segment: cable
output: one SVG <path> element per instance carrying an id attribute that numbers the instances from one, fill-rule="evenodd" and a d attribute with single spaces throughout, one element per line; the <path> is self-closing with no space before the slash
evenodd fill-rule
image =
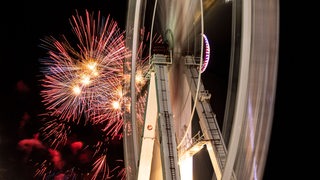
<path id="1" fill-rule="evenodd" d="M 196 92 L 194 104 L 192 110 L 192 111 L 189 122 L 188 126 L 183 137 L 178 145 L 177 144 L 177 149 L 181 146 L 188 133 L 187 133 L 191 127 L 195 109 L 196 107 L 199 91 L 200 87 L 201 75 L 201 69 L 203 62 L 203 38 L 201 38 L 201 44 L 200 59 L 200 63 L 199 67 L 200 67 L 198 72 L 198 79 Z M 204 28 L 203 15 L 203 9 L 202 0 L 200 0 L 201 18 L 201 30 L 202 34 L 200 35 L 203 35 Z"/>

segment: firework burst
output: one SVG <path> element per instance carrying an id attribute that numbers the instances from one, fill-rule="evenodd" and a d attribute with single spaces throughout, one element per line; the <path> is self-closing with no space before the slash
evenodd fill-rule
<path id="1" fill-rule="evenodd" d="M 41 84 L 44 89 L 40 92 L 46 109 L 51 111 L 53 116 L 59 117 L 62 119 L 76 121 L 88 108 L 93 106 L 93 103 L 100 103 L 100 100 L 104 100 L 108 97 L 102 97 L 102 92 L 109 97 L 114 90 L 114 86 L 110 85 L 111 82 L 122 78 L 122 69 L 123 59 L 131 55 L 126 48 L 124 41 L 124 34 L 120 32 L 116 22 L 108 18 L 104 21 L 99 12 L 95 21 L 94 13 L 91 14 L 86 11 L 86 16 L 82 17 L 78 13 L 69 20 L 76 38 L 73 46 L 64 35 L 60 41 L 52 37 L 49 37 L 42 40 L 42 47 L 48 50 L 48 57 L 41 60 L 41 64 L 44 65 L 42 71 L 44 75 Z"/>

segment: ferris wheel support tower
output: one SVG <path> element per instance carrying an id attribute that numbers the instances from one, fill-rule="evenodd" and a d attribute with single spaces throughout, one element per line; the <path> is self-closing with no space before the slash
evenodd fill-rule
<path id="1" fill-rule="evenodd" d="M 138 137 L 137 123 L 135 117 L 136 110 L 135 75 L 136 62 L 140 28 L 144 25 L 147 0 L 130 0 L 128 5 L 127 24 L 127 45 L 132 52 L 132 58 L 125 61 L 124 74 L 131 76 L 131 83 L 124 86 L 124 93 L 127 97 L 124 101 L 131 100 L 131 110 L 124 113 L 124 154 L 127 180 L 152 179 L 177 180 L 184 179 L 182 172 L 191 172 L 182 170 L 183 160 L 197 153 L 199 149 L 206 147 L 214 171 L 212 179 L 227 180 L 239 178 L 246 179 L 262 179 L 271 130 L 277 72 L 279 4 L 276 0 L 267 1 L 261 0 L 250 1 L 234 0 L 225 2 L 232 3 L 233 20 L 232 29 L 232 38 L 229 79 L 225 115 L 223 122 L 224 136 L 222 136 L 214 114 L 208 101 L 211 97 L 210 93 L 206 91 L 201 81 L 201 73 L 199 73 L 203 58 L 202 46 L 200 55 L 188 56 L 182 53 L 185 39 L 189 32 L 195 25 L 192 20 L 187 23 L 182 22 L 178 17 L 184 17 L 194 18 L 191 10 L 197 1 L 202 9 L 202 0 L 155 0 L 154 13 L 158 3 L 167 11 L 162 11 L 164 19 L 161 23 L 163 32 L 168 29 L 172 32 L 165 35 L 172 50 L 170 55 L 160 54 L 150 54 L 150 62 L 152 66 L 149 75 L 149 86 L 147 103 L 142 136 Z M 198 115 L 201 132 L 192 137 L 190 132 L 192 121 L 182 115 L 193 117 L 195 109 Z M 182 93 L 185 98 L 185 102 L 179 101 L 178 105 L 172 99 L 176 97 L 179 88 L 191 90 L 190 96 Z M 201 11 L 201 18 L 202 29 L 200 34 L 203 34 L 203 16 Z M 171 79 L 175 77 L 179 77 L 175 84 Z M 153 12 L 151 30 L 153 30 L 154 16 Z M 184 70 L 175 69 L 177 64 Z M 179 106 L 183 106 L 184 110 L 177 110 Z M 190 168 L 190 163 L 186 167 Z M 153 32 L 151 31 L 151 40 Z"/>

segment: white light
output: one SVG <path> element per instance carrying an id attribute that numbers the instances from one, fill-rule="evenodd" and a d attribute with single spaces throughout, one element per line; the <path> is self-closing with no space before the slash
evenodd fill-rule
<path id="1" fill-rule="evenodd" d="M 193 178 L 193 158 L 191 155 L 190 157 L 182 159 L 181 158 L 179 163 L 180 165 L 180 169 L 181 179 L 184 180 L 192 180 Z"/>
<path id="2" fill-rule="evenodd" d="M 87 64 L 88 69 L 91 69 L 89 70 L 95 71 L 96 65 L 96 63 L 92 62 Z"/>
<path id="3" fill-rule="evenodd" d="M 78 86 L 74 86 L 72 90 L 74 91 L 72 92 L 76 95 L 79 95 L 81 92 L 81 88 Z"/>
<path id="4" fill-rule="evenodd" d="M 120 109 L 120 103 L 118 101 L 114 101 L 112 104 L 113 108 L 116 109 Z"/>
<path id="5" fill-rule="evenodd" d="M 81 82 L 83 83 L 81 84 L 88 85 L 90 82 L 90 77 L 86 75 L 83 75 L 82 78 Z"/>
<path id="6" fill-rule="evenodd" d="M 138 84 L 142 84 L 143 82 L 143 77 L 141 72 L 137 72 L 135 79 L 135 80 L 137 83 Z"/>

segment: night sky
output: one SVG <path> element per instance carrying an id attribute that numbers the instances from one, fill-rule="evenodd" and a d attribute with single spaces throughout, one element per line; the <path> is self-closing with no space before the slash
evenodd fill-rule
<path id="1" fill-rule="evenodd" d="M 48 35 L 56 37 L 62 34 L 70 35 L 70 29 L 69 18 L 74 14 L 76 9 L 81 11 L 85 9 L 92 10 L 99 10 L 104 14 L 109 14 L 118 22 L 121 29 L 125 30 L 126 6 L 125 0 L 106 0 L 102 1 L 95 0 L 77 1 L 73 2 L 72 1 L 42 1 L 38 2 L 30 1 L 8 1 L 6 6 L 1 6 L 1 50 L 0 56 L 1 78 L 1 84 L 0 137 L 0 179 L 27 179 L 28 174 L 18 159 L 19 155 L 16 150 L 16 146 L 18 141 L 24 138 L 31 138 L 40 126 L 37 122 L 37 115 L 44 112 L 39 93 L 41 88 L 38 81 L 40 76 L 39 59 L 44 56 L 46 52 L 39 47 L 40 39 Z M 288 117 L 282 112 L 288 112 L 287 102 L 292 102 L 291 97 L 285 92 L 292 87 L 292 81 L 289 77 L 293 70 L 288 70 L 288 66 L 294 62 L 289 62 L 288 51 L 285 47 L 285 40 L 291 38 L 284 32 L 289 30 L 289 27 L 281 26 L 280 32 L 279 67 L 276 104 L 269 153 L 265 171 L 265 179 L 275 179 L 280 174 L 286 174 L 291 172 L 282 169 L 283 166 L 291 166 L 286 162 L 290 158 L 286 153 L 288 148 L 292 147 L 289 135 L 280 132 L 288 128 L 286 125 Z M 30 119 L 24 129 L 18 129 L 22 118 Z M 282 13 L 281 13 L 280 20 L 290 18 Z M 4 177 L 1 176 L 1 172 L 6 172 Z M 284 158 L 282 159 L 275 158 L 280 155 Z M 218 113 L 223 111 L 218 109 Z"/>

